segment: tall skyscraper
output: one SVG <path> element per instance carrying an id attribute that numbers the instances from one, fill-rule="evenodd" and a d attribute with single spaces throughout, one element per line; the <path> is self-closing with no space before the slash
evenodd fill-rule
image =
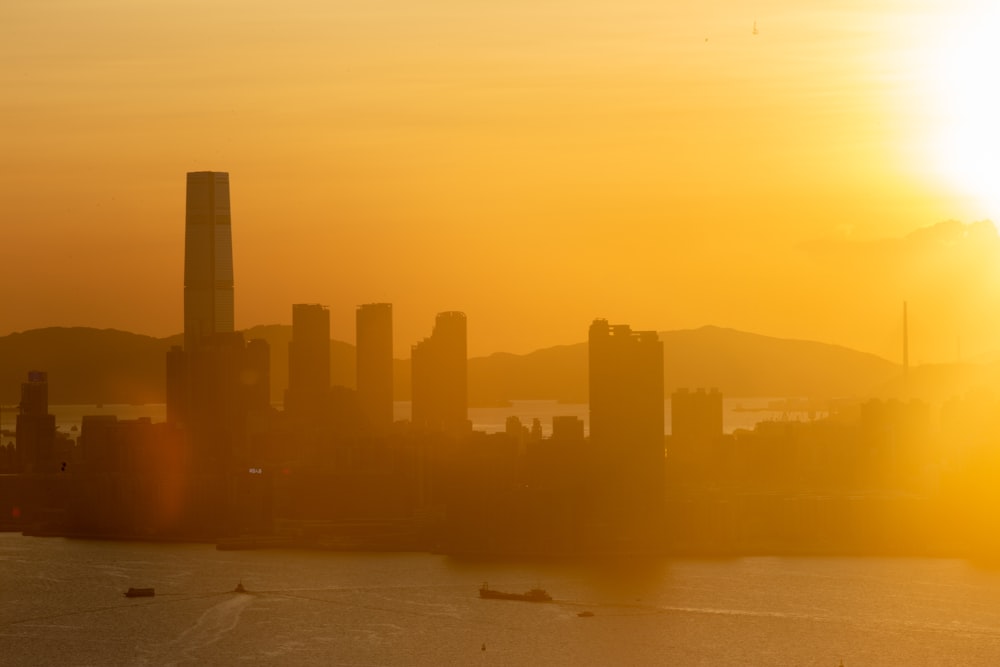
<path id="1" fill-rule="evenodd" d="M 170 423 L 185 424 L 193 418 L 194 383 L 197 376 L 205 375 L 193 366 L 204 356 L 198 354 L 198 348 L 217 334 L 230 334 L 234 332 L 234 295 L 229 177 L 226 172 L 189 172 L 187 176 L 186 194 L 184 278 L 184 346 L 169 352 L 167 356 L 167 418 Z"/>
<path id="2" fill-rule="evenodd" d="M 664 427 L 663 346 L 655 331 L 633 332 L 628 325 L 609 325 L 606 320 L 598 319 L 591 325 L 589 333 L 589 382 L 590 434 L 595 443 L 655 451 L 657 456 L 662 460 Z"/>
<path id="3" fill-rule="evenodd" d="M 369 429 L 378 432 L 386 431 L 393 423 L 393 354 L 392 305 L 387 302 L 360 305 L 356 311 L 356 378 L 359 404 Z"/>
<path id="4" fill-rule="evenodd" d="M 289 384 L 285 402 L 286 410 L 292 415 L 310 418 L 318 418 L 326 408 L 330 397 L 330 325 L 329 310 L 320 304 L 292 304 L 292 339 L 289 345 Z"/>
<path id="5" fill-rule="evenodd" d="M 166 421 L 172 424 L 182 424 L 186 422 L 189 416 L 190 384 L 188 370 L 188 355 L 180 345 L 169 348 L 166 357 Z"/>
<path id="6" fill-rule="evenodd" d="M 455 433 L 461 433 L 468 429 L 467 384 L 467 336 L 466 315 L 460 311 L 438 313 L 431 336 L 413 346 L 411 351 L 412 419 L 414 424 L 427 428 Z"/>
<path id="7" fill-rule="evenodd" d="M 264 339 L 252 339 L 247 342 L 246 352 L 247 362 L 247 371 L 244 378 L 244 383 L 248 393 L 248 408 L 255 411 L 264 412 L 270 409 L 270 387 L 271 381 L 270 358 L 270 344 Z"/>
<path id="8" fill-rule="evenodd" d="M 266 409 L 261 398 L 260 382 L 269 372 L 259 366 L 268 353 L 255 346 L 249 349 L 242 332 L 219 333 L 203 338 L 193 353 L 186 353 L 189 378 L 189 394 L 185 425 L 188 429 L 201 464 L 208 470 L 221 470 L 235 462 L 244 448 L 247 417 L 251 412 Z"/>
<path id="9" fill-rule="evenodd" d="M 185 350 L 191 353 L 203 338 L 219 333 L 230 333 L 234 331 L 234 295 L 229 174 L 224 172 L 192 172 L 187 174 L 185 240 L 184 295 L 184 336 Z"/>
<path id="10" fill-rule="evenodd" d="M 21 384 L 21 400 L 17 417 L 15 438 L 17 459 L 20 471 L 25 473 L 54 472 L 55 442 L 56 433 L 55 416 L 48 414 L 48 392 L 47 373 L 39 371 L 30 371 L 28 377 L 28 381 Z"/>
<path id="11" fill-rule="evenodd" d="M 614 539 L 647 546 L 661 538 L 664 497 L 664 407 L 663 346 L 655 331 L 633 332 L 628 325 L 609 325 L 607 321 L 598 319 L 592 323 L 589 333 L 589 382 L 590 434 L 605 480 L 605 506 L 610 511 L 606 524 L 616 526 Z"/>

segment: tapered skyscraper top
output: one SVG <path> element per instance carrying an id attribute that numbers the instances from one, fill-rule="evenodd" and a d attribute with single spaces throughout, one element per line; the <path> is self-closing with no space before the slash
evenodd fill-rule
<path id="1" fill-rule="evenodd" d="M 234 331 L 234 287 L 230 207 L 229 174 L 224 172 L 192 172 L 187 174 L 184 287 L 184 319 L 185 349 L 192 352 L 205 336 Z"/>

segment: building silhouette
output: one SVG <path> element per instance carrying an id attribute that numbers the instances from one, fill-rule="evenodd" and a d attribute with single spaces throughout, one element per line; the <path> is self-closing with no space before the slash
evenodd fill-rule
<path id="1" fill-rule="evenodd" d="M 553 416 L 552 421 L 552 439 L 559 440 L 565 440 L 582 441 L 584 438 L 584 423 L 582 419 L 574 416 Z"/>
<path id="2" fill-rule="evenodd" d="M 318 419 L 327 408 L 330 398 L 330 318 L 328 308 L 318 304 L 292 304 L 292 339 L 288 347 L 289 383 L 285 399 L 285 409 L 293 418 Z"/>
<path id="3" fill-rule="evenodd" d="M 671 394 L 671 432 L 668 445 L 668 474 L 670 490 L 674 492 L 692 488 L 703 488 L 720 479 L 724 468 L 723 396 L 717 389 L 690 391 L 686 388 L 680 388 Z"/>
<path id="4" fill-rule="evenodd" d="M 231 334 L 234 330 L 234 293 L 229 176 L 226 172 L 188 172 L 186 188 L 184 278 L 184 346 L 168 351 L 166 362 L 167 392 L 167 420 L 173 424 L 185 424 L 193 418 L 196 376 L 204 376 L 204 372 L 194 366 L 203 355 L 198 354 L 199 345 L 218 334 Z"/>
<path id="5" fill-rule="evenodd" d="M 172 348 L 167 354 L 167 421 L 181 428 L 192 449 L 192 462 L 196 470 L 214 478 L 206 482 L 206 513 L 210 504 L 215 512 L 228 502 L 224 480 L 245 463 L 248 415 L 269 409 L 270 350 L 265 340 L 246 342 L 243 334 L 235 331 L 233 301 L 234 285 L 232 251 L 229 176 L 226 172 L 194 172 L 187 173 L 184 276 L 184 348 Z"/>
<path id="6" fill-rule="evenodd" d="M 184 423 L 187 419 L 187 413 L 189 408 L 190 390 L 188 371 L 187 355 L 182 346 L 172 346 L 168 351 L 166 357 L 166 419 L 168 423 L 175 425 Z"/>
<path id="7" fill-rule="evenodd" d="M 234 279 L 233 270 L 229 174 L 224 172 L 192 172 L 187 174 L 185 234 L 184 295 L 184 342 L 186 351 L 191 352 L 203 338 L 218 333 L 234 332 Z"/>
<path id="8" fill-rule="evenodd" d="M 431 336 L 412 346 L 411 353 L 412 409 L 412 421 L 418 427 L 455 433 L 463 433 L 469 430 L 467 411 L 467 336 L 466 316 L 463 312 L 451 311 L 438 314 Z"/>
<path id="9" fill-rule="evenodd" d="M 359 306 L 356 311 L 356 384 L 359 404 L 367 427 L 375 432 L 384 432 L 393 424 L 393 358 L 392 305 L 388 303 L 373 303 Z"/>
<path id="10" fill-rule="evenodd" d="M 247 342 L 246 353 L 246 373 L 243 379 L 247 394 L 248 410 L 262 412 L 270 409 L 271 401 L 270 393 L 271 385 L 270 352 L 270 344 L 264 339 L 252 339 Z"/>
<path id="11" fill-rule="evenodd" d="M 664 498 L 664 410 L 663 345 L 654 331 L 634 332 L 626 325 L 609 325 L 605 319 L 593 321 L 589 331 L 589 389 L 590 435 L 596 458 L 604 474 L 604 487 L 601 492 L 609 538 L 636 546 L 652 546 L 661 539 Z"/>
<path id="12" fill-rule="evenodd" d="M 259 386 L 269 372 L 254 365 L 260 363 L 261 354 L 250 350 L 241 332 L 216 333 L 203 339 L 193 354 L 188 356 L 191 378 L 191 396 L 189 418 L 186 426 L 195 448 L 196 464 L 202 465 L 204 470 L 213 472 L 229 470 L 241 460 L 245 443 L 247 417 L 255 407 L 259 407 L 260 393 Z M 266 347 L 266 341 L 260 341 Z"/>
<path id="13" fill-rule="evenodd" d="M 681 387 L 671 394 L 671 431 L 672 437 L 686 442 L 709 443 L 723 435 L 723 395 L 715 388 L 708 390 L 701 388 L 693 392 Z"/>
<path id="14" fill-rule="evenodd" d="M 28 381 L 21 384 L 21 399 L 16 420 L 16 442 L 17 464 L 20 470 L 25 473 L 54 472 L 56 455 L 55 449 L 56 433 L 55 416 L 48 413 L 48 384 L 47 373 L 39 371 L 31 371 L 28 375 Z"/>

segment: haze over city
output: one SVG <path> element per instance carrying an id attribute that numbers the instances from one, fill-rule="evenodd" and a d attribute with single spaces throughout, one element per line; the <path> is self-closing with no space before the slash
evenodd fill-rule
<path id="1" fill-rule="evenodd" d="M 0 4 L 0 192 L 4 221 L 0 323 L 0 661 L 9 664 L 582 665 L 1000 665 L 1000 189 L 999 9 L 995 0 L 685 1 L 545 0 L 284 0 L 6 0 Z"/>
<path id="2" fill-rule="evenodd" d="M 694 6 L 656 2 L 410 3 L 247 3 L 109 2 L 10 2 L 0 8 L 4 143 L 0 196 L 6 204 L 3 333 L 53 325 L 107 327 L 160 336 L 180 333 L 184 172 L 215 169 L 232 173 L 237 328 L 290 321 L 289 303 L 314 302 L 330 306 L 332 338 L 352 341 L 354 306 L 368 302 L 394 303 L 396 357 L 406 357 L 438 311 L 461 310 L 469 314 L 469 355 L 575 343 L 594 316 L 657 331 L 711 325 L 840 344 L 899 361 L 902 300 L 910 303 L 911 361 L 920 363 L 982 358 L 1000 349 L 1000 243 L 997 238 L 997 100 L 986 64 L 996 61 L 997 11 L 985 2 L 850 2 L 834 8 L 779 0 L 754 5 L 714 0 Z"/>

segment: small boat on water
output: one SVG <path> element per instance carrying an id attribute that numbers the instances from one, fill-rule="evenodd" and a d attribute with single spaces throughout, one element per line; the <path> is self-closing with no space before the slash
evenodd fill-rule
<path id="1" fill-rule="evenodd" d="M 585 610 L 580 612 L 576 615 L 579 617 L 593 617 L 594 613 L 593 612 L 588 610 Z"/>
<path id="2" fill-rule="evenodd" d="M 155 589 L 151 587 L 147 588 L 134 588 L 130 587 L 123 595 L 128 598 L 143 597 L 155 597 Z"/>
<path id="3" fill-rule="evenodd" d="M 486 599 L 497 599 L 536 602 L 548 602 L 552 601 L 552 597 L 543 589 L 539 588 L 534 588 L 522 594 L 514 593 L 509 593 L 490 589 L 487 583 L 484 583 L 479 590 L 480 597 Z"/>

